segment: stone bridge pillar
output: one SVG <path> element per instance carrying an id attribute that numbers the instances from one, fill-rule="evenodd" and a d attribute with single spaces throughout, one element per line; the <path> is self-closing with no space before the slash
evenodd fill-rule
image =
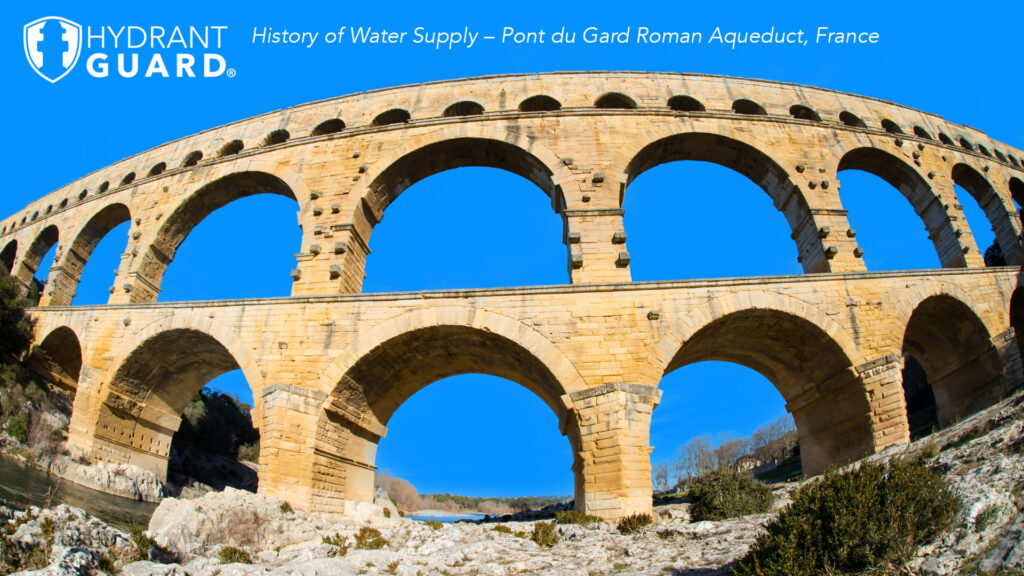
<path id="1" fill-rule="evenodd" d="M 943 267 L 984 267 L 983 253 L 986 248 L 977 245 L 955 191 L 952 178 L 944 175 L 937 175 L 931 184 L 935 194 L 929 203 L 919 213 L 929 233 L 929 237 L 935 244 Z"/>
<path id="2" fill-rule="evenodd" d="M 904 365 L 902 355 L 890 354 L 862 364 L 853 369 L 860 375 L 867 396 L 871 411 L 872 434 L 874 441 L 873 452 L 881 451 L 893 445 L 910 442 L 910 435 L 902 372 Z"/>
<path id="3" fill-rule="evenodd" d="M 570 275 L 572 284 L 630 282 L 631 276 L 629 266 L 630 256 L 626 246 L 626 234 L 623 221 L 624 211 L 620 208 L 588 208 L 565 210 L 567 244 L 569 249 Z"/>
<path id="4" fill-rule="evenodd" d="M 260 414 L 254 414 L 254 423 L 258 423 L 260 431 L 259 478 L 259 493 L 271 497 L 281 498 L 298 508 L 310 511 L 318 511 L 311 508 L 313 491 L 314 441 L 316 434 L 317 416 L 322 409 L 325 393 L 288 384 L 273 384 L 262 391 L 262 408 Z"/>
<path id="5" fill-rule="evenodd" d="M 580 444 L 574 458 L 576 509 L 613 521 L 632 513 L 652 513 L 652 490 L 649 437 L 651 413 L 660 401 L 661 391 L 654 387 L 627 383 L 613 383 L 565 395 L 561 398 L 570 414 L 567 425 L 578 426 Z"/>

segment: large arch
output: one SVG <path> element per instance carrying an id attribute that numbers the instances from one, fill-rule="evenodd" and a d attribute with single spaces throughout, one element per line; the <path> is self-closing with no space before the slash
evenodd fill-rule
<path id="1" fill-rule="evenodd" d="M 819 474 L 830 464 L 848 462 L 874 451 L 875 446 L 870 406 L 861 380 L 854 369 L 851 356 L 846 352 L 842 339 L 830 335 L 833 328 L 828 321 L 822 322 L 812 314 L 806 317 L 795 311 L 765 303 L 769 306 L 747 308 L 721 313 L 698 328 L 677 327 L 676 334 L 665 337 L 661 349 L 676 349 L 664 368 L 664 375 L 685 365 L 712 360 L 731 362 L 755 370 L 774 384 L 784 398 L 797 426 L 803 469 L 807 475 Z"/>
<path id="2" fill-rule="evenodd" d="M 582 378 L 565 357 L 540 334 L 510 318 L 487 312 L 456 308 L 439 311 L 436 316 L 425 311 L 407 313 L 381 324 L 353 343 L 323 375 L 321 385 L 330 383 L 330 390 L 318 418 L 314 446 L 312 507 L 317 510 L 343 512 L 346 501 L 368 502 L 373 500 L 373 481 L 377 444 L 387 431 L 386 425 L 396 410 L 417 391 L 441 379 L 462 374 L 477 373 L 500 377 L 521 385 L 542 399 L 558 417 L 562 434 L 567 436 L 575 454 L 580 452 L 581 443 L 578 426 L 562 396 L 584 388 Z M 573 465 L 577 475 L 577 498 L 581 497 L 581 466 Z"/>
<path id="3" fill-rule="evenodd" d="M 1015 339 L 1017 344 L 1019 355 L 1024 364 L 1024 288 L 1016 288 L 1011 296 L 1009 310 L 1010 327 L 1014 330 Z"/>
<path id="4" fill-rule="evenodd" d="M 50 225 L 43 229 L 36 237 L 22 256 L 19 269 L 16 275 L 23 285 L 27 287 L 32 287 L 40 264 L 49 251 L 56 246 L 59 240 L 60 233 L 57 225 Z"/>
<path id="5" fill-rule="evenodd" d="M 814 220 L 807 202 L 784 169 L 768 155 L 747 143 L 722 135 L 698 132 L 689 132 L 665 137 L 648 144 L 633 155 L 626 166 L 626 187 L 642 173 L 659 165 L 675 161 L 694 160 L 714 163 L 738 172 L 759 186 L 771 197 L 776 209 L 783 213 L 792 232 L 792 236 L 800 253 L 800 259 L 806 272 L 825 272 L 824 253 L 819 242 L 806 242 L 801 238 L 802 232 Z"/>
<path id="6" fill-rule="evenodd" d="M 928 183 L 916 170 L 899 158 L 885 151 L 871 147 L 861 147 L 849 151 L 841 157 L 837 167 L 837 173 L 847 170 L 860 170 L 879 177 L 902 193 L 922 220 L 943 267 L 962 267 L 967 265 L 960 247 L 957 230 L 950 222 L 947 211 Z"/>
<path id="7" fill-rule="evenodd" d="M 937 294 L 923 299 L 914 309 L 907 322 L 902 343 L 904 356 L 911 356 L 922 369 L 933 392 L 939 426 L 947 426 L 960 418 L 997 402 L 1006 390 L 1006 382 L 1000 356 L 984 323 L 972 309 L 960 299 L 948 294 Z"/>
<path id="8" fill-rule="evenodd" d="M 28 358 L 28 367 L 49 382 L 72 392 L 76 391 L 82 366 L 82 348 L 79 338 L 72 329 L 66 326 L 60 326 L 51 331 L 38 345 L 34 346 Z"/>
<path id="9" fill-rule="evenodd" d="M 181 422 L 181 415 L 190 400 L 212 379 L 231 370 L 242 368 L 248 380 L 252 375 L 252 366 L 246 354 L 232 353 L 220 338 L 194 328 L 170 327 L 164 322 L 153 326 L 139 337 L 141 342 L 120 362 L 110 381 L 100 393 L 94 421 L 95 436 L 92 445 L 93 457 L 110 461 L 134 464 L 165 478 L 172 439 Z M 227 340 L 232 349 L 239 350 L 236 340 Z M 254 425 L 259 426 L 258 412 L 254 411 Z M 259 389 L 251 378 L 248 382 L 255 390 Z"/>
<path id="10" fill-rule="evenodd" d="M 143 261 L 138 265 L 139 274 L 154 292 L 158 292 L 167 267 L 173 260 L 178 249 L 192 230 L 214 211 L 242 198 L 260 194 L 276 194 L 299 202 L 296 193 L 290 185 L 277 175 L 255 170 L 234 172 L 219 178 L 199 188 L 176 207 L 174 211 L 167 217 L 143 256 Z"/>
<path id="11" fill-rule="evenodd" d="M 952 175 L 954 183 L 964 189 L 973 197 L 985 214 L 1006 259 L 1008 264 L 1020 264 L 1020 253 L 1017 234 L 1011 220 L 1012 212 L 1007 209 L 1003 202 L 990 183 L 979 171 L 964 163 L 960 163 L 953 166 Z M 983 254 L 987 246 L 976 246 Z"/>
<path id="12" fill-rule="evenodd" d="M 8 274 L 12 272 L 17 256 L 17 252 L 18 244 L 16 240 L 10 240 L 0 254 L 0 270 Z"/>
<path id="13" fill-rule="evenodd" d="M 71 305 L 83 271 L 95 249 L 108 233 L 120 224 L 131 221 L 131 215 L 128 207 L 120 203 L 114 203 L 104 207 L 94 214 L 80 230 L 64 252 L 60 261 L 56 263 L 56 273 L 53 279 L 54 285 L 47 292 L 47 296 L 41 303 L 52 305 Z"/>

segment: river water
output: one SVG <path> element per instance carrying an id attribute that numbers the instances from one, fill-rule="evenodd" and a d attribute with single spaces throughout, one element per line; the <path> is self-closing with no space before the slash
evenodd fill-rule
<path id="1" fill-rule="evenodd" d="M 131 525 L 145 529 L 157 505 L 153 503 L 135 501 L 92 490 L 26 465 L 16 460 L 0 455 L 0 499 L 24 505 L 31 505 L 44 507 L 63 503 L 83 509 L 114 527 L 126 531 Z"/>
<path id="2" fill-rule="evenodd" d="M 433 521 L 444 523 L 454 523 L 463 520 L 482 520 L 485 515 L 481 513 L 467 513 L 451 512 L 432 510 L 419 510 L 411 514 L 407 514 L 406 518 L 422 522 Z"/>

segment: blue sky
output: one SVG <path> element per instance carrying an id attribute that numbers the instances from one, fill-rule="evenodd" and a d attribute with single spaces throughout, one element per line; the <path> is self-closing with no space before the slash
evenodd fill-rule
<path id="1" fill-rule="evenodd" d="M 318 99 L 387 86 L 486 74 L 567 70 L 630 70 L 696 72 L 771 79 L 825 87 L 895 101 L 979 128 L 1012 145 L 1024 146 L 1018 25 L 1024 12 L 1019 2 L 987 4 L 978 11 L 940 4 L 861 2 L 832 7 L 825 3 L 542 3 L 520 2 L 490 9 L 489 4 L 256 2 L 237 7 L 225 3 L 150 7 L 135 3 L 21 3 L 5 8 L 0 65 L 5 81 L 4 191 L 0 196 L 0 214 L 13 214 L 26 203 L 92 171 L 156 145 L 224 123 Z M 560 223 L 543 192 L 519 177 L 493 169 L 474 168 L 441 173 L 414 186 L 395 202 L 371 238 L 365 291 L 379 291 L 567 283 Z M 411 481 L 422 491 L 490 495 L 570 494 L 572 490 L 571 453 L 549 408 L 519 385 L 474 374 L 429 385 L 398 410 L 380 447 L 377 464 Z M 634 280 L 801 273 L 787 225 L 763 191 L 737 174 L 718 166 L 689 162 L 661 166 L 642 175 L 627 189 L 625 205 Z M 874 46 L 814 47 L 528 46 L 438 50 L 407 46 L 361 48 L 350 45 L 317 49 L 250 45 L 253 26 L 323 31 L 340 25 L 460 30 L 465 26 L 496 34 L 506 25 L 521 30 L 596 27 L 613 30 L 644 25 L 679 30 L 831 29 L 880 32 L 881 42 Z M 56 14 L 86 25 L 228 25 L 222 54 L 239 75 L 229 79 L 93 79 L 80 67 L 53 86 L 36 76 L 26 63 L 20 33 L 25 22 Z M 299 238 L 294 201 L 259 195 L 241 200 L 213 214 L 190 235 L 166 273 L 161 301 L 287 295 Z M 652 424 L 653 461 L 671 460 L 677 447 L 694 435 L 745 435 L 784 412 L 783 400 L 769 382 L 743 366 L 704 362 L 678 370 L 663 379 L 664 397 Z M 938 260 L 921 222 L 901 195 L 871 175 L 842 173 L 842 200 L 872 270 L 937 267 Z M 106 236 L 86 269 L 76 303 L 103 303 L 128 232 L 125 225 Z M 210 247 L 239 232 L 242 221 L 267 232 L 251 237 L 250 251 L 225 264 Z M 992 231 L 970 194 L 959 195 L 982 251 L 992 242 Z M 414 239 L 427 233 L 453 249 L 444 261 L 433 260 Z M 752 247 L 726 230 L 727 221 L 762 231 L 763 242 Z M 212 384 L 247 399 L 251 394 L 236 372 Z M 685 228 L 674 223 L 694 213 L 701 224 Z M 466 438 L 462 419 L 471 419 L 478 433 Z M 467 390 L 481 400 L 465 404 Z"/>

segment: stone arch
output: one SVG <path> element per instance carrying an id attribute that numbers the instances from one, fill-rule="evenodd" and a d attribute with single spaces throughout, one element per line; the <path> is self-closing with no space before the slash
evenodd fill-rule
<path id="1" fill-rule="evenodd" d="M 1012 201 L 1019 207 L 1024 207 L 1024 181 L 1016 177 L 1012 177 L 1008 182 L 1008 188 Z M 1023 224 L 1024 222 L 1024 213 L 1019 208 L 1017 209 Z"/>
<path id="2" fill-rule="evenodd" d="M 318 416 L 314 446 L 312 507 L 317 510 L 343 512 L 346 501 L 371 502 L 373 498 L 373 475 L 377 442 L 386 434 L 386 424 L 396 409 L 417 391 L 442 378 L 467 373 L 482 373 L 509 379 L 536 393 L 558 416 L 562 434 L 567 435 L 575 453 L 581 449 L 577 422 L 571 416 L 562 397 L 585 388 L 582 377 L 564 355 L 539 332 L 507 316 L 472 308 L 453 307 L 434 310 L 414 310 L 385 321 L 368 331 L 350 345 L 320 377 L 318 387 L 328 393 Z"/>
<path id="3" fill-rule="evenodd" d="M 110 365 L 115 367 L 108 383 L 99 390 L 91 428 L 94 436 L 91 444 L 93 458 L 114 462 L 134 464 L 165 478 L 172 439 L 180 424 L 182 412 L 194 395 L 213 378 L 235 369 L 242 370 L 253 392 L 255 406 L 252 412 L 254 426 L 259 427 L 261 422 L 260 390 L 263 386 L 262 379 L 248 351 L 232 333 L 213 321 L 199 318 L 198 312 L 190 311 L 179 316 L 153 324 L 132 339 L 139 344 Z"/>
<path id="4" fill-rule="evenodd" d="M 885 151 L 871 147 L 861 147 L 846 152 L 839 161 L 836 172 L 847 170 L 860 170 L 874 175 L 882 179 L 902 193 L 922 220 L 943 267 L 963 267 L 967 265 L 956 231 L 950 223 L 949 215 L 929 184 L 917 171 L 903 160 Z"/>
<path id="5" fill-rule="evenodd" d="M 1009 308 L 1009 323 L 1014 332 L 1016 342 L 1020 358 L 1024 361 L 1024 288 L 1016 288 L 1011 296 Z"/>
<path id="6" fill-rule="evenodd" d="M 1018 264 L 1022 261 L 1018 243 L 1018 235 L 1011 218 L 1012 213 L 1005 205 L 993 187 L 983 175 L 972 167 L 963 163 L 957 163 L 952 170 L 952 178 L 954 183 L 965 189 L 973 197 L 984 212 L 1006 259 L 1008 264 Z M 976 247 L 983 253 L 987 247 L 983 246 Z"/>
<path id="7" fill-rule="evenodd" d="M 784 168 L 769 155 L 748 143 L 723 135 L 699 132 L 688 132 L 669 135 L 654 141 L 646 140 L 638 151 L 624 150 L 628 157 L 623 163 L 626 167 L 624 180 L 626 187 L 642 173 L 659 165 L 674 161 L 693 160 L 715 163 L 738 172 L 763 189 L 772 199 L 775 206 L 785 217 L 790 227 L 805 272 L 822 272 L 828 269 L 825 253 L 808 202 Z M 624 200 L 625 188 L 619 200 Z"/>
<path id="8" fill-rule="evenodd" d="M 77 233 L 56 265 L 56 274 L 53 278 L 54 285 L 48 290 L 43 303 L 50 305 L 71 305 L 83 271 L 93 251 L 109 232 L 119 225 L 132 219 L 128 206 L 120 203 L 113 203 L 98 210 Z"/>
<path id="9" fill-rule="evenodd" d="M 298 178 L 291 174 L 275 173 L 260 170 L 260 164 L 251 164 L 248 171 L 232 171 L 201 186 L 184 198 L 164 221 L 136 265 L 137 274 L 143 285 L 132 287 L 131 301 L 150 301 L 155 300 L 167 266 L 172 262 L 178 249 L 192 230 L 214 211 L 240 199 L 259 194 L 275 194 L 298 201 L 299 193 L 304 191 Z"/>
<path id="10" fill-rule="evenodd" d="M 560 110 L 562 106 L 560 102 L 548 95 L 541 94 L 529 97 L 523 100 L 519 105 L 520 112 L 535 112 L 556 111 Z"/>
<path id="11" fill-rule="evenodd" d="M 6 273 L 11 273 L 18 254 L 17 253 L 18 245 L 17 240 L 13 239 L 7 243 L 2 252 L 0 252 L 0 268 Z"/>
<path id="12" fill-rule="evenodd" d="M 804 472 L 809 475 L 821 473 L 828 464 L 848 462 L 875 451 L 875 440 L 871 409 L 862 379 L 855 368 L 852 344 L 839 327 L 822 313 L 794 300 L 779 296 L 760 302 L 751 301 L 734 309 L 726 304 L 716 312 L 679 323 L 658 345 L 659 363 L 663 375 L 691 363 L 714 360 L 736 363 L 757 371 L 774 384 L 787 403 L 787 409 L 793 416 L 797 427 Z"/>
<path id="13" fill-rule="evenodd" d="M 37 234 L 35 238 L 26 251 L 22 254 L 19 269 L 16 275 L 21 283 L 27 287 L 32 287 L 38 267 L 43 259 L 51 249 L 59 243 L 60 231 L 56 225 L 49 225 Z"/>
<path id="14" fill-rule="evenodd" d="M 30 369 L 48 381 L 60 387 L 73 392 L 77 390 L 79 378 L 82 367 L 82 348 L 80 340 L 74 330 L 66 326 L 59 326 L 48 333 L 46 337 L 38 344 L 33 347 L 29 355 L 27 363 Z"/>
<path id="15" fill-rule="evenodd" d="M 991 332 L 978 314 L 963 300 L 951 294 L 939 292 L 922 300 L 915 306 L 906 323 L 902 343 L 903 356 L 912 356 L 923 370 L 934 395 L 939 426 L 946 426 L 971 413 L 982 409 L 998 401 L 1007 388 L 1000 356 L 992 340 Z"/>

